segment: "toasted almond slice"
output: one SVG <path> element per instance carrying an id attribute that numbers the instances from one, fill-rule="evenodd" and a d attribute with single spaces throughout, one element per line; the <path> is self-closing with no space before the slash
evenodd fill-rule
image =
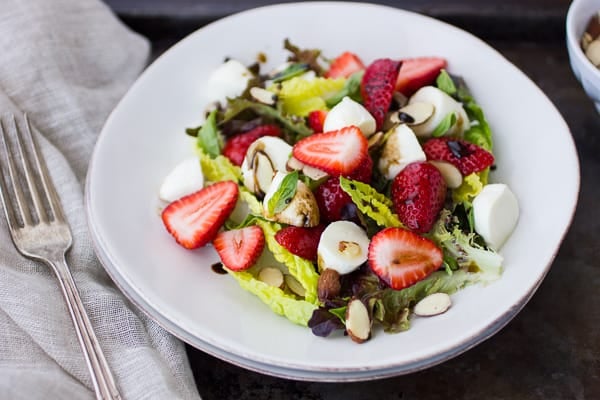
<path id="1" fill-rule="evenodd" d="M 459 170 L 455 166 L 450 163 L 443 161 L 428 161 L 433 165 L 439 170 L 445 181 L 449 189 L 455 189 L 459 187 L 462 183 L 463 179 L 462 175 Z"/>
<path id="2" fill-rule="evenodd" d="M 305 293 L 306 293 L 305 289 L 302 285 L 294 276 L 287 274 L 284 277 L 285 283 L 290 290 L 294 293 L 301 297 L 305 297 Z"/>
<path id="3" fill-rule="evenodd" d="M 271 286 L 281 288 L 284 282 L 284 278 L 283 274 L 280 269 L 273 267 L 265 267 L 260 270 L 258 275 L 258 279 L 263 282 Z"/>
<path id="4" fill-rule="evenodd" d="M 400 109 L 397 114 L 397 117 L 400 123 L 405 123 L 410 126 L 413 125 L 419 125 L 425 122 L 432 116 L 435 111 L 435 108 L 433 104 L 425 102 L 413 102 Z"/>
<path id="5" fill-rule="evenodd" d="M 361 300 L 354 298 L 348 304 L 346 314 L 346 330 L 353 341 L 357 343 L 362 343 L 369 339 L 371 334 L 371 320 L 366 306 Z"/>
<path id="6" fill-rule="evenodd" d="M 274 105 L 277 100 L 276 94 L 265 89 L 258 87 L 252 87 L 249 92 L 252 97 L 256 100 L 264 104 L 269 105 Z"/>
<path id="7" fill-rule="evenodd" d="M 368 148 L 369 150 L 374 149 L 381 146 L 383 144 L 384 136 L 384 132 L 380 131 L 373 134 L 373 135 L 368 138 Z"/>
<path id="8" fill-rule="evenodd" d="M 449 309 L 451 305 L 451 299 L 449 295 L 445 293 L 435 293 L 425 297 L 415 305 L 414 309 L 414 313 L 419 316 L 432 316 L 437 315 L 443 313 Z"/>

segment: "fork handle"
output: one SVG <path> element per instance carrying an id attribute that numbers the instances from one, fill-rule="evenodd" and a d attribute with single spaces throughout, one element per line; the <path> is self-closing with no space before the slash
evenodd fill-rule
<path id="1" fill-rule="evenodd" d="M 111 371 L 101 348 L 83 304 L 69 268 L 63 255 L 55 261 L 48 261 L 49 266 L 53 269 L 57 276 L 69 310 L 77 335 L 78 339 L 83 350 L 84 356 L 90 372 L 96 395 L 98 400 L 120 400 L 121 398 Z"/>

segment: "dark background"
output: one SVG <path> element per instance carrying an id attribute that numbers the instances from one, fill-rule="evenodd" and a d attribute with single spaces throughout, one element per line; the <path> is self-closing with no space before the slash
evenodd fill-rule
<path id="1" fill-rule="evenodd" d="M 205 400 L 222 399 L 354 400 L 363 399 L 507 399 L 516 400 L 577 399 L 600 399 L 600 221 L 597 210 L 600 204 L 600 117 L 571 72 L 566 51 L 564 23 L 569 0 L 425 0 L 420 1 L 378 1 L 374 2 L 418 12 L 443 20 L 475 34 L 493 46 L 531 78 L 555 104 L 569 125 L 578 149 L 581 169 L 581 192 L 574 220 L 548 275 L 530 302 L 507 326 L 490 339 L 461 355 L 442 364 L 417 373 L 372 382 L 334 383 L 296 382 L 247 371 L 214 358 L 188 346 L 188 352 L 200 394 Z M 211 1 L 178 0 L 105 0 L 125 23 L 150 39 L 155 57 L 187 34 L 218 18 L 253 7 L 276 3 L 261 0 Z M 560 196 L 560 182 L 556 181 L 556 192 Z"/>

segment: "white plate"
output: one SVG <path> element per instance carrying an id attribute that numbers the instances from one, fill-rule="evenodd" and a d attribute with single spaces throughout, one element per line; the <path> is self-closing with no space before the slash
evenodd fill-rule
<path id="1" fill-rule="evenodd" d="M 195 347 L 243 367 L 287 378 L 331 381 L 372 379 L 415 371 L 453 357 L 494 334 L 524 306 L 546 274 L 572 218 L 579 190 L 578 161 L 568 127 L 550 101 L 526 76 L 485 43 L 463 31 L 427 17 L 387 7 L 356 3 L 298 3 L 260 8 L 234 15 L 206 26 L 174 46 L 147 69 L 111 114 L 98 140 L 89 171 L 86 198 L 92 236 L 104 266 L 122 291 L 161 325 Z M 192 150 L 183 128 L 196 125 L 207 101 L 202 95 L 208 74 L 228 56 L 251 64 L 259 52 L 267 54 L 272 65 L 279 64 L 287 56 L 281 47 L 285 37 L 301 47 L 319 47 L 330 57 L 348 49 L 356 52 L 367 62 L 383 57 L 399 58 L 434 54 L 448 59 L 450 72 L 464 76 L 491 123 L 495 136 L 498 168 L 491 179 L 509 184 L 520 200 L 521 220 L 502 252 L 506 267 L 502 279 L 486 287 L 470 287 L 453 296 L 454 306 L 444 315 L 428 319 L 415 319 L 409 332 L 392 335 L 377 331 L 372 340 L 360 346 L 341 336 L 326 339 L 313 336 L 307 328 L 299 327 L 274 314 L 256 298 L 239 288 L 231 277 L 214 274 L 209 266 L 218 259 L 210 247 L 191 252 L 179 247 L 165 231 L 159 217 L 158 188 L 165 174 Z"/>

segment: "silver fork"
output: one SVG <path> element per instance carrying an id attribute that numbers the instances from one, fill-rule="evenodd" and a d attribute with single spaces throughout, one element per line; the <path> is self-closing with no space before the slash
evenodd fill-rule
<path id="1" fill-rule="evenodd" d="M 64 216 L 60 202 L 50 178 L 44 161 L 33 138 L 30 125 L 26 114 L 19 122 L 13 115 L 7 118 L 11 121 L 6 124 L 6 118 L 0 118 L 0 138 L 2 142 L 2 151 L 5 155 L 0 160 L 0 196 L 14 245 L 22 255 L 45 264 L 51 268 L 57 276 L 91 375 L 97 399 L 121 399 L 113 377 L 92 327 L 65 259 L 65 254 L 71 248 L 72 240 L 70 228 Z"/>

